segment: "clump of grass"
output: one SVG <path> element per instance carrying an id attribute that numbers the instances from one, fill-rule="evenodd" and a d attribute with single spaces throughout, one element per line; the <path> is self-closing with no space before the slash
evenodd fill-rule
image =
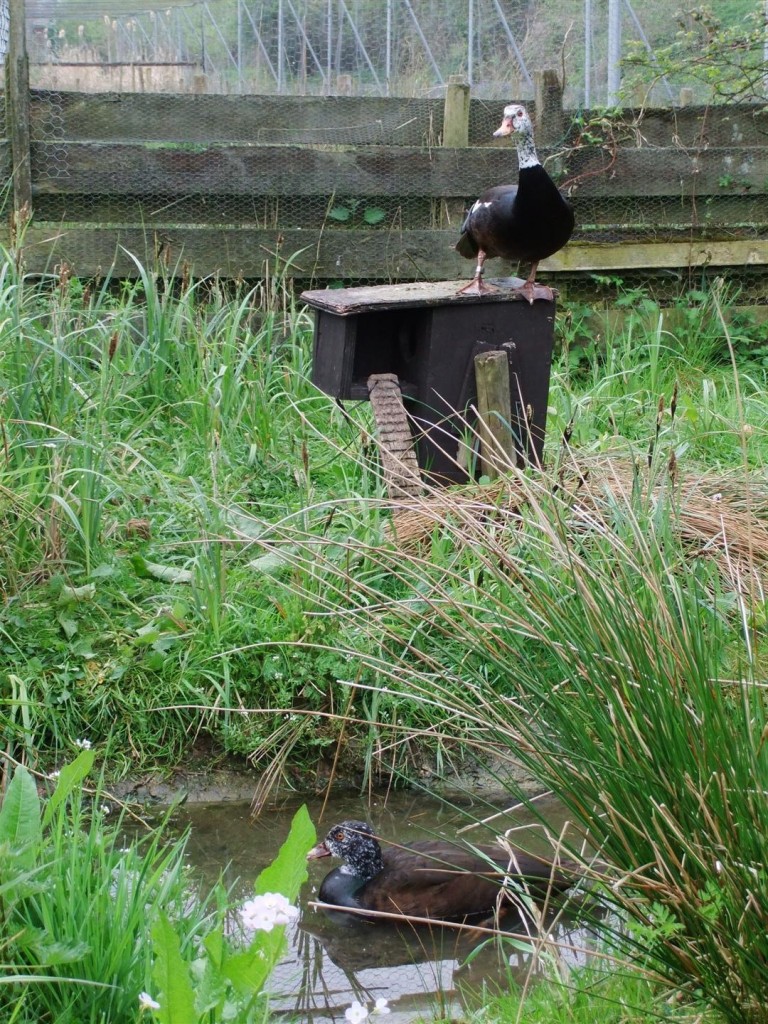
<path id="1" fill-rule="evenodd" d="M 9 259 L 0 275 L 0 403 L 0 526 L 4 539 L 0 561 L 0 698 L 10 711 L 4 746 L 19 756 L 32 746 L 51 762 L 66 748 L 69 736 L 87 734 L 105 745 L 113 774 L 178 763 L 200 734 L 215 734 L 214 750 L 249 754 L 273 731 L 306 678 L 321 675 L 313 659 L 298 653 L 278 679 L 270 658 L 250 645 L 267 636 L 297 640 L 306 630 L 301 601 L 275 603 L 270 592 L 270 570 L 254 566 L 247 530 L 254 514 L 273 519 L 312 502 L 316 493 L 356 487 L 359 471 L 332 458 L 307 425 L 308 418 L 359 447 L 355 424 L 309 385 L 310 320 L 279 276 L 252 289 L 211 279 L 197 282 L 138 266 L 136 281 L 81 283 L 65 272 L 41 281 L 28 280 Z M 261 722 L 214 710 L 253 701 L 257 693 L 279 711 Z M 18 727 L 22 705 L 28 720 L 22 733 Z M 235 529 L 246 542 L 232 544 Z"/>
<path id="2" fill-rule="evenodd" d="M 592 964 L 584 967 L 570 967 L 565 978 L 549 977 L 522 991 L 512 984 L 509 993 L 494 995 L 484 1001 L 484 1008 L 470 1018 L 474 1024 L 597 1024 L 626 1024 L 630 1022 L 649 1022 L 662 1019 L 672 1024 L 717 1024 L 717 1015 L 705 1011 L 699 1003 L 694 1006 L 679 1002 L 675 994 L 664 990 L 653 980 L 638 972 L 608 969 Z"/>
<path id="3" fill-rule="evenodd" d="M 94 763 L 94 751 L 81 740 L 82 752 L 62 768 L 49 794 L 41 800 L 32 773 L 18 764 L 0 803 L 0 1008 L 4 1020 L 21 1024 L 55 1021 L 62 1024 L 133 1024 L 149 1010 L 153 1020 L 243 1024 L 263 1022 L 268 1014 L 268 982 L 285 949 L 285 924 L 299 916 L 294 903 L 307 874 L 306 854 L 317 838 L 305 806 L 294 815 L 290 834 L 272 863 L 262 870 L 255 882 L 255 898 L 236 910 L 220 881 L 205 896 L 186 865 L 186 836 L 171 835 L 167 820 L 132 839 L 126 811 L 110 821 L 101 784 L 84 791 L 83 782 Z"/>
<path id="4" fill-rule="evenodd" d="M 0 845 L 4 851 L 0 871 L 0 945 L 3 963 L 0 1008 L 4 1018 L 21 1022 L 51 1020 L 92 1024 L 103 1021 L 135 1021 L 139 994 L 149 987 L 151 960 L 150 928 L 160 908 L 177 922 L 185 946 L 202 939 L 211 928 L 216 908 L 193 896 L 192 880 L 185 865 L 185 838 L 172 840 L 160 828 L 133 840 L 126 836 L 127 821 L 119 814 L 110 822 L 103 792 L 97 785 L 90 799 L 83 794 L 82 783 L 93 763 L 93 750 L 85 750 L 65 768 L 47 800 L 40 801 L 33 778 L 23 767 L 18 767 L 0 805 Z"/>

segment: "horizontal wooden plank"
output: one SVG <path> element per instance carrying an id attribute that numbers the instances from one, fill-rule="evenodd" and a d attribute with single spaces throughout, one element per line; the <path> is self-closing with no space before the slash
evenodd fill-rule
<path id="1" fill-rule="evenodd" d="M 490 185 L 517 179 L 517 161 L 511 148 L 441 149 L 372 146 L 353 148 L 229 145 L 70 143 L 36 143 L 32 148 L 33 185 L 35 194 L 172 194 L 308 196 L 312 195 L 474 197 Z M 569 166 L 564 186 L 570 183 L 576 196 L 691 196 L 765 193 L 768 176 L 768 147 L 742 150 L 736 159 L 732 150 L 710 150 L 694 157 L 680 150 L 621 150 L 612 163 L 600 152 L 579 154 Z"/>
<path id="2" fill-rule="evenodd" d="M 60 137 L 73 141 L 149 141 L 168 142 L 288 144 L 378 144 L 416 146 L 436 142 L 442 128 L 443 100 L 369 97 L 237 95 L 175 95 L 143 93 L 74 93 L 32 90 L 32 139 L 43 142 L 50 134 L 51 116 L 56 116 Z"/>
<path id="3" fill-rule="evenodd" d="M 345 230 L 354 226 L 366 227 L 365 210 L 371 205 L 384 214 L 377 230 L 453 227 L 457 232 L 468 204 L 466 198 L 438 201 L 425 197 L 378 196 L 352 204 L 348 197 L 336 196 L 334 206 L 345 207 L 351 216 L 343 224 L 328 216 L 329 196 L 225 196 L 203 193 L 173 196 L 148 194 L 140 196 L 103 194 L 71 195 L 37 191 L 34 211 L 40 221 L 111 225 L 139 224 L 155 227 L 170 224 L 247 225 L 254 227 L 277 224 L 286 229 Z M 768 202 L 765 195 L 707 197 L 705 201 L 676 197 L 591 197 L 578 194 L 572 197 L 576 215 L 576 237 L 597 241 L 630 243 L 634 239 L 659 242 L 700 238 L 712 240 L 768 235 Z"/>
<path id="4" fill-rule="evenodd" d="M 653 269 L 717 266 L 728 267 L 757 266 L 768 266 L 768 240 L 749 239 L 724 242 L 689 242 L 609 244 L 592 243 L 570 244 L 540 265 L 543 270 L 557 272 L 563 271 Z"/>
<path id="5" fill-rule="evenodd" d="M 462 150 L 385 147 L 376 146 L 342 149 L 288 146 L 198 146 L 177 144 L 39 143 L 32 146 L 33 181 L 35 194 L 167 194 L 325 196 L 457 196 L 466 191 L 474 196 L 491 182 L 516 179 L 516 156 L 507 149 Z"/>
<path id="6" fill-rule="evenodd" d="M 32 90 L 32 138 L 42 142 L 49 135 L 51 114 L 55 113 L 61 136 L 69 140 L 241 142 L 284 144 L 340 143 L 403 145 L 437 144 L 442 130 L 443 98 L 241 95 L 196 95 L 133 93 L 90 93 Z M 768 131 L 768 111 L 757 104 L 674 108 L 624 109 L 615 125 L 618 135 L 628 137 L 631 145 L 656 146 L 678 145 L 693 148 L 764 145 Z M 473 98 L 470 102 L 470 146 L 486 142 L 489 126 L 498 121 L 505 102 Z M 578 138 L 580 123 L 604 119 L 604 111 L 566 112 L 566 121 L 573 122 L 572 139 Z M 530 110 L 535 120 L 535 104 L 527 103 Z"/>
<path id="7" fill-rule="evenodd" d="M 579 190 L 571 197 L 575 210 L 578 231 L 609 228 L 616 232 L 616 241 L 638 229 L 663 234 L 674 229 L 684 229 L 696 232 L 714 232 L 721 237 L 730 229 L 744 229 L 756 234 L 764 233 L 768 222 L 768 204 L 765 193 L 730 194 L 721 196 L 678 196 L 647 196 L 639 194 L 632 197 L 624 196 L 589 195 Z"/>
<path id="8" fill-rule="evenodd" d="M 585 149 L 569 156 L 563 186 L 580 196 L 609 195 L 633 197 L 676 196 L 684 198 L 736 194 L 763 194 L 767 191 L 768 171 L 768 147 L 711 148 L 701 152 L 670 147 L 656 149 L 646 147 L 635 149 L 619 149 L 614 156 L 593 148 Z"/>
<path id="9" fill-rule="evenodd" d="M 768 136 L 768 110 L 760 104 L 723 104 L 719 105 L 693 106 L 675 109 L 665 108 L 625 109 L 612 122 L 616 135 L 634 145 L 662 147 L 674 144 L 688 148 L 702 150 L 708 147 L 734 147 L 764 145 Z M 585 122 L 593 121 L 592 134 L 605 115 L 604 111 L 580 112 L 580 119 Z M 572 137 L 576 137 L 578 131 L 574 130 Z"/>
<path id="10" fill-rule="evenodd" d="M 85 276 L 112 269 L 116 275 L 135 275 L 137 269 L 128 252 L 150 266 L 158 258 L 171 267 L 186 260 L 199 275 L 219 272 L 228 277 L 258 278 L 277 265 L 289 265 L 288 275 L 304 279 L 433 280 L 469 278 L 473 266 L 454 251 L 455 232 L 436 230 L 378 232 L 361 230 L 317 232 L 237 229 L 187 228 L 152 232 L 142 228 L 65 228 L 32 224 L 25 233 L 23 257 L 29 272 L 43 272 L 64 259 L 76 273 Z M 693 266 L 768 266 L 768 240 L 701 244 L 679 243 L 662 244 L 640 243 L 631 245 L 571 244 L 541 265 L 541 272 L 600 271 L 645 268 L 683 268 Z M 508 276 L 517 270 L 516 264 L 494 259 L 487 265 L 492 276 Z"/>

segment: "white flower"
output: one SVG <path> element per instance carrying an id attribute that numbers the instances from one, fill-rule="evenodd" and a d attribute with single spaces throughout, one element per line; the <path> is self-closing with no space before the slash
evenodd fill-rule
<path id="1" fill-rule="evenodd" d="M 376 999 L 372 1013 L 377 1014 L 389 1014 L 391 1011 L 388 1005 L 388 999 L 381 997 Z"/>
<path id="2" fill-rule="evenodd" d="M 83 739 L 74 739 L 74 745 L 79 748 L 83 750 L 87 750 L 91 749 L 92 745 L 91 741 L 87 739 L 83 738 Z"/>
<path id="3" fill-rule="evenodd" d="M 368 1019 L 368 1012 L 365 1005 L 355 999 L 350 1007 L 345 1010 L 345 1020 L 352 1024 L 361 1024 Z"/>
<path id="4" fill-rule="evenodd" d="M 57 780 L 60 776 L 61 772 L 60 770 L 56 770 L 51 772 L 48 776 L 49 780 Z"/>
<path id="5" fill-rule="evenodd" d="M 266 893 L 257 896 L 243 904 L 241 911 L 242 922 L 246 929 L 253 930 L 271 931 L 275 925 L 285 925 L 296 919 L 299 914 L 298 909 L 290 904 L 286 897 L 278 893 Z"/>
<path id="6" fill-rule="evenodd" d="M 156 1001 L 146 992 L 142 992 L 139 996 L 139 1007 L 140 1011 L 149 1010 L 155 1010 L 160 1009 L 160 1004 Z"/>

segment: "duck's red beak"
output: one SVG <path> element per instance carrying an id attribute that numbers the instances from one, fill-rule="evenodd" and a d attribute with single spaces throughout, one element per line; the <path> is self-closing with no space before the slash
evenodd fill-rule
<path id="1" fill-rule="evenodd" d="M 321 842 L 309 851 L 307 855 L 307 859 L 316 859 L 332 855 L 323 842 Z"/>

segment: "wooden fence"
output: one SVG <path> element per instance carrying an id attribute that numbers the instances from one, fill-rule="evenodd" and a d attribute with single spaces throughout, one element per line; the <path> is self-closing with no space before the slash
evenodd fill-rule
<path id="1" fill-rule="evenodd" d="M 504 104 L 470 99 L 467 87 L 453 82 L 442 99 L 55 93 L 29 89 L 23 52 L 7 60 L 0 166 L 12 212 L 4 242 L 18 250 L 28 271 L 40 274 L 66 263 L 76 275 L 136 275 L 135 257 L 147 265 L 160 258 L 171 269 L 254 279 L 288 260 L 291 275 L 305 282 L 439 280 L 467 277 L 473 268 L 453 251 L 464 206 L 489 185 L 515 180 L 516 162 L 512 146 L 492 140 Z M 568 247 L 542 264 L 542 276 L 560 284 L 590 273 L 627 276 L 638 271 L 672 272 L 675 279 L 705 271 L 728 271 L 752 282 L 752 300 L 765 292 L 768 262 L 768 113 L 755 107 L 628 111 L 612 120 L 562 110 L 556 79 L 546 73 L 538 76 L 534 115 L 540 156 L 571 194 L 578 228 Z M 515 267 L 494 260 L 490 273 L 514 273 Z"/>

